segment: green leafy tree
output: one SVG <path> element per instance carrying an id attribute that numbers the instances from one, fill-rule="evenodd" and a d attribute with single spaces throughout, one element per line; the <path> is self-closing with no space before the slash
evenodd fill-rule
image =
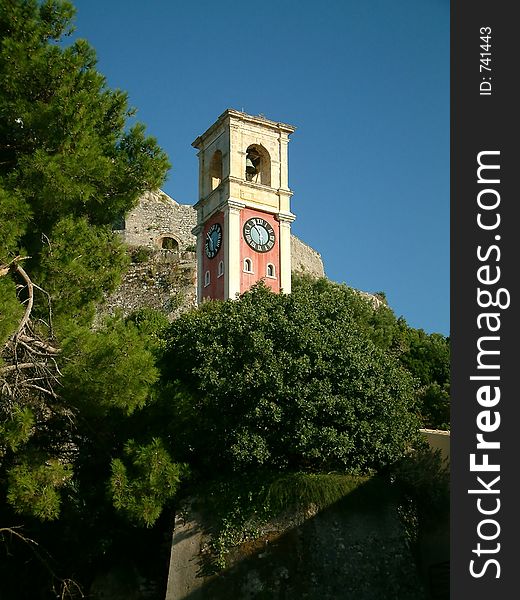
<path id="1" fill-rule="evenodd" d="M 381 349 L 397 357 L 400 363 L 418 382 L 416 393 L 416 409 L 423 427 L 449 429 L 450 417 L 450 339 L 438 333 L 428 334 L 421 329 L 410 328 L 403 317 L 397 318 L 386 302 L 386 295 L 382 292 L 377 292 L 372 298 L 366 294 L 362 294 L 345 286 L 339 286 L 343 288 L 343 294 L 348 295 L 354 319 L 358 327 Z M 293 276 L 293 288 L 298 290 L 327 289 L 337 285 L 325 280 L 314 281 L 308 276 Z M 379 302 L 374 302 L 374 296 Z"/>
<path id="2" fill-rule="evenodd" d="M 27 438 L 26 419 L 33 419 L 32 443 L 38 438 L 43 453 L 34 465 L 58 453 L 52 439 L 68 419 L 66 411 L 85 411 L 87 406 L 103 406 L 116 396 L 123 414 L 145 404 L 146 390 L 135 391 L 139 384 L 148 389 L 156 377 L 151 356 L 146 361 L 135 343 L 124 363 L 121 352 L 134 342 L 130 327 L 114 326 L 111 333 L 80 331 L 77 326 L 89 326 L 97 303 L 116 286 L 128 261 L 122 244 L 112 235 L 110 225 L 116 217 L 132 208 L 141 192 L 159 186 L 169 165 L 166 156 L 140 124 L 127 128 L 128 119 L 133 114 L 122 91 L 108 89 L 105 78 L 97 71 L 95 53 L 85 40 L 78 40 L 67 46 L 63 41 L 73 30 L 74 7 L 68 2 L 59 0 L 6 0 L 0 3 L 0 224 L 1 231 L 0 254 L 0 338 L 2 345 L 2 410 L 4 441 L 4 468 L 16 467 L 24 452 L 23 443 L 14 443 L 19 422 L 21 441 Z M 136 379 L 128 378 L 123 369 L 135 366 Z M 67 407 L 48 409 L 49 401 L 58 406 L 67 395 Z M 111 353 L 116 364 L 103 363 L 103 353 Z M 120 378 L 103 376 L 110 365 Z M 84 398 L 89 390 L 88 401 L 80 402 L 80 387 Z M 80 386 L 77 380 L 80 369 L 83 379 Z"/>
<path id="3" fill-rule="evenodd" d="M 275 295 L 259 284 L 236 301 L 210 302 L 175 321 L 168 332 L 168 346 L 162 368 L 168 383 L 177 382 L 186 393 L 169 399 L 176 412 L 176 438 L 183 449 L 192 448 L 192 461 L 208 471 L 217 468 L 242 470 L 259 467 L 321 470 L 338 469 L 359 472 L 381 468 L 399 458 L 415 437 L 419 425 L 414 413 L 414 382 L 395 357 L 376 346 L 354 317 L 357 310 L 352 293 L 347 287 L 320 281 L 316 284 L 297 287 L 291 295 Z"/>
<path id="4" fill-rule="evenodd" d="M 418 408 L 424 428 L 449 429 L 450 419 L 450 349 L 449 340 L 440 334 L 435 333 L 429 334 L 420 329 L 407 328 L 403 326 L 403 339 L 406 349 L 400 356 L 401 363 L 419 380 L 420 386 L 418 392 Z"/>
<path id="5" fill-rule="evenodd" d="M 416 393 L 417 411 L 423 427 L 449 429 L 450 417 L 450 348 L 449 339 L 438 333 L 428 334 L 422 330 L 409 327 L 404 318 L 397 318 L 386 302 L 386 298 L 383 292 L 377 293 L 372 297 L 341 285 L 343 295 L 348 295 L 351 309 L 358 328 L 362 329 L 375 345 L 398 358 L 400 363 L 418 382 Z M 304 290 L 320 289 L 324 292 L 332 286 L 338 286 L 324 279 L 316 281 L 307 276 L 293 277 L 293 289 Z"/>

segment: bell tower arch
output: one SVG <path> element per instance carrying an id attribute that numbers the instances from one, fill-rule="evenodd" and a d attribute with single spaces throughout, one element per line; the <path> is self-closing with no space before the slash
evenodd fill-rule
<path id="1" fill-rule="evenodd" d="M 191 144 L 198 150 L 199 166 L 199 199 L 195 206 L 197 213 L 197 225 L 192 232 L 197 236 L 198 300 L 235 298 L 261 279 L 275 292 L 291 293 L 291 256 L 290 227 L 295 218 L 290 209 L 291 190 L 288 185 L 288 149 L 289 137 L 295 130 L 294 126 L 269 120 L 262 116 L 253 116 L 228 108 L 209 129 Z"/>

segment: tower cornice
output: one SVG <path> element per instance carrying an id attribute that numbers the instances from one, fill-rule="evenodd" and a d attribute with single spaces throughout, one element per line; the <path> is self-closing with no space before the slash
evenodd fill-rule
<path id="1" fill-rule="evenodd" d="M 293 223 L 297 216 L 292 213 L 282 212 L 280 212 L 276 214 L 276 218 L 279 222 L 284 223 L 289 223 L 287 224 Z"/>
<path id="2" fill-rule="evenodd" d="M 216 122 L 207 129 L 204 133 L 200 135 L 192 142 L 192 146 L 198 149 L 201 149 L 205 140 L 210 137 L 228 118 L 231 126 L 234 121 L 241 123 L 249 123 L 257 125 L 261 125 L 272 130 L 289 135 L 295 131 L 296 127 L 287 123 L 272 121 L 261 115 L 254 116 L 234 109 L 228 108 L 218 118 Z"/>

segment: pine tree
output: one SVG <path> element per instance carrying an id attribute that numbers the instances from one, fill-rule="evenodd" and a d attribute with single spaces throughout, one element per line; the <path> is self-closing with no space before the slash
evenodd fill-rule
<path id="1" fill-rule="evenodd" d="M 101 542 L 91 534 L 94 525 L 114 516 L 115 507 L 135 521 L 150 525 L 155 521 L 164 502 L 174 494 L 180 471 L 159 442 L 147 433 L 137 435 L 133 415 L 152 401 L 157 374 L 153 345 L 134 322 L 113 318 L 91 329 L 96 307 L 105 293 L 113 290 L 128 262 L 124 247 L 113 234 L 111 224 L 135 205 L 142 191 L 159 188 L 170 165 L 165 154 L 141 124 L 128 125 L 133 114 L 124 92 L 110 89 L 97 69 L 95 52 L 84 39 L 66 43 L 73 30 L 74 6 L 65 0 L 0 0 L 0 497 L 3 519 L 0 530 L 28 534 L 66 559 L 71 544 L 84 526 L 85 554 Z M 113 470 L 123 473 L 126 461 L 139 462 L 141 456 L 159 456 L 153 465 L 153 483 L 145 469 L 127 476 L 127 488 L 109 492 Z M 4 584 L 12 580 L 18 593 L 29 595 L 38 578 L 26 582 L 27 589 L 21 590 L 12 564 L 20 566 L 15 554 L 0 574 Z M 45 584 L 52 585 L 53 574 L 43 568 Z M 134 496 L 144 494 L 148 501 L 139 503 Z"/>

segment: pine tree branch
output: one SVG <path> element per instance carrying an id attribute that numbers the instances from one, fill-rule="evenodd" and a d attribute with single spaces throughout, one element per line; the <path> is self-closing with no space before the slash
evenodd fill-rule
<path id="1" fill-rule="evenodd" d="M 34 288 L 33 284 L 31 280 L 23 268 L 19 264 L 15 263 L 14 269 L 22 278 L 26 283 L 27 291 L 28 295 L 27 304 L 26 308 L 25 313 L 14 336 L 14 340 L 16 344 L 16 342 L 29 322 L 30 317 L 34 301 Z"/>
<path id="2" fill-rule="evenodd" d="M 34 389 L 40 391 L 57 399 L 58 397 L 56 393 L 52 389 L 46 389 L 42 387 L 32 384 L 25 382 L 21 382 L 21 387 Z M 49 384 L 49 388 L 51 387 Z"/>
<path id="3" fill-rule="evenodd" d="M 17 288 L 27 290 L 27 296 L 21 303 L 24 307 L 24 313 L 14 334 L 8 339 L 3 348 L 4 366 L 0 367 L 0 378 L 2 385 L 2 392 L 8 392 L 9 398 L 27 398 L 30 388 L 53 398 L 57 399 L 58 395 L 53 388 L 54 383 L 61 385 L 59 379 L 61 374 L 55 357 L 59 355 L 60 349 L 51 344 L 48 340 L 42 339 L 35 333 L 31 321 L 31 314 L 34 304 L 34 290 L 37 289 L 45 294 L 48 302 L 49 316 L 51 316 L 51 302 L 49 294 L 44 290 L 32 282 L 28 274 L 19 263 L 27 258 L 18 256 L 7 265 L 2 267 L 2 272 L 7 270 L 18 276 L 24 283 Z M 36 381 L 40 384 L 32 383 Z"/>
<path id="4" fill-rule="evenodd" d="M 60 349 L 54 347 L 47 343 L 30 336 L 24 335 L 20 335 L 18 339 L 20 343 L 27 347 L 31 352 L 44 356 L 48 356 L 50 354 L 54 354 L 56 355 L 60 353 Z M 42 353 L 38 352 L 31 347 L 31 344 L 36 347 L 46 351 Z"/>
<path id="5" fill-rule="evenodd" d="M 16 531 L 23 528 L 20 526 L 14 526 L 12 527 L 0 527 L 0 534 L 7 533 L 18 538 L 25 543 L 31 545 L 38 546 L 38 542 L 29 538 Z"/>
<path id="6" fill-rule="evenodd" d="M 28 362 L 26 363 L 18 363 L 0 368 L 0 374 L 5 374 L 13 371 L 32 368 L 36 368 L 40 367 L 42 368 L 46 366 L 45 363 Z"/>

